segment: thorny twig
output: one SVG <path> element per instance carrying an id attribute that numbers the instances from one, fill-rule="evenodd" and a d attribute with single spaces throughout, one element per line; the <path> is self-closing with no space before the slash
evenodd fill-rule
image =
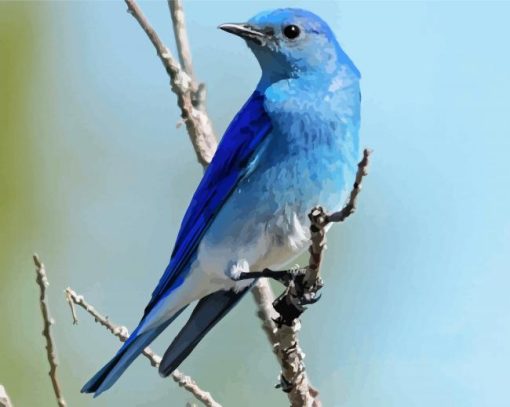
<path id="1" fill-rule="evenodd" d="M 64 399 L 60 384 L 57 375 L 57 367 L 58 365 L 55 345 L 51 330 L 51 326 L 55 323 L 50 314 L 46 296 L 46 289 L 49 284 L 44 265 L 40 260 L 37 254 L 33 254 L 33 258 L 36 269 L 36 281 L 40 289 L 40 296 L 39 300 L 44 326 L 42 334 L 46 341 L 46 351 L 50 369 L 49 374 L 57 401 L 59 407 L 66 407 L 66 403 Z"/>
<path id="2" fill-rule="evenodd" d="M 91 305 L 86 301 L 82 295 L 78 295 L 75 291 L 68 287 L 65 291 L 67 302 L 68 300 L 72 313 L 73 323 L 77 324 L 75 304 L 82 308 L 93 317 L 95 321 L 104 327 L 115 336 L 124 342 L 129 338 L 129 333 L 127 327 L 117 325 L 112 322 L 105 316 L 100 313 Z M 171 375 L 172 379 L 179 385 L 191 393 L 198 400 L 208 407 L 221 407 L 221 405 L 213 399 L 210 393 L 201 389 L 192 378 L 184 374 L 176 369 Z M 152 366 L 157 368 L 162 358 L 148 347 L 141 352 L 150 362 Z"/>

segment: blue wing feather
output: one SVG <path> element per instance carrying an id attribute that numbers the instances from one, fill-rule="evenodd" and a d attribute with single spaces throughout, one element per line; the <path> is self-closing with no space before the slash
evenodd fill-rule
<path id="1" fill-rule="evenodd" d="M 145 317 L 159 300 L 169 293 L 173 287 L 179 285 L 183 280 L 183 272 L 187 271 L 187 266 L 195 251 L 201 238 L 213 219 L 245 173 L 254 154 L 261 142 L 271 130 L 271 122 L 263 107 L 264 97 L 260 92 L 255 91 L 235 117 L 227 129 L 220 143 L 211 163 L 208 167 L 194 195 L 183 219 L 169 264 L 152 295 L 151 299 L 145 310 Z"/>

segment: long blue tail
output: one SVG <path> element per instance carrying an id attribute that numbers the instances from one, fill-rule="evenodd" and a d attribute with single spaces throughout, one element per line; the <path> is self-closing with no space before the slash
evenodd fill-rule
<path id="1" fill-rule="evenodd" d="M 158 327 L 142 334 L 138 334 L 139 327 L 135 330 L 113 358 L 82 387 L 81 393 L 94 393 L 94 397 L 98 396 L 103 392 L 107 390 L 113 385 L 129 366 L 150 343 L 184 310 L 184 307 L 165 323 Z"/>

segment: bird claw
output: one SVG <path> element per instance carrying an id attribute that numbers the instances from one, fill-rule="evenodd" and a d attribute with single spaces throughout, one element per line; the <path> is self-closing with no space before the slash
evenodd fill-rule
<path id="1" fill-rule="evenodd" d="M 274 322 L 280 327 L 283 325 L 292 325 L 293 321 L 301 315 L 306 310 L 306 306 L 317 302 L 322 297 L 319 292 L 324 285 L 322 279 L 318 278 L 312 286 L 307 285 L 305 278 L 305 273 L 306 269 L 301 269 L 293 274 L 292 278 L 288 284 L 286 284 L 287 288 L 273 303 L 273 308 L 278 312 L 279 316 Z"/>
<path id="2" fill-rule="evenodd" d="M 292 382 L 288 381 L 282 374 L 279 375 L 280 383 L 276 384 L 275 387 L 276 388 L 281 388 L 283 392 L 288 393 L 291 391 L 294 386 Z"/>
<path id="3" fill-rule="evenodd" d="M 310 292 L 304 293 L 302 297 L 300 299 L 300 305 L 308 305 L 313 304 L 319 301 L 322 296 L 322 294 L 317 291 L 313 292 Z"/>

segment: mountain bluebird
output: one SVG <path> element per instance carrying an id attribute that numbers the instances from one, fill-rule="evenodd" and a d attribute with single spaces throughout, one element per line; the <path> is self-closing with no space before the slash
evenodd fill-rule
<path id="1" fill-rule="evenodd" d="M 358 134 L 360 119 L 359 71 L 340 46 L 328 25 L 313 13 L 299 9 L 279 9 L 259 14 L 243 24 L 223 24 L 219 28 L 244 39 L 261 66 L 262 74 L 256 89 L 227 128 L 215 155 L 193 197 L 182 222 L 169 264 L 155 289 L 138 326 L 118 352 L 83 388 L 83 392 L 99 394 L 111 387 L 130 364 L 191 302 L 198 301 L 191 317 L 166 351 L 159 367 L 160 375 L 166 376 L 176 369 L 205 335 L 244 296 L 254 280 L 235 280 L 239 273 L 281 268 L 308 248 L 309 230 L 308 212 L 318 204 L 333 212 L 341 209 L 354 180 L 359 152 Z"/>

